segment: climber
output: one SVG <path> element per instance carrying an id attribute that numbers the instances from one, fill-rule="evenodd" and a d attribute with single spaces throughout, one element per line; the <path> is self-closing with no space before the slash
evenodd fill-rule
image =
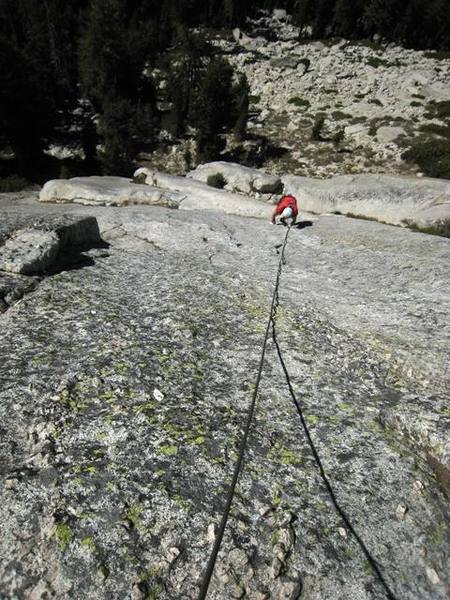
<path id="1" fill-rule="evenodd" d="M 276 224 L 276 216 L 279 215 L 280 217 L 280 221 L 283 225 L 287 225 L 286 219 L 291 219 L 291 226 L 295 225 L 296 219 L 298 212 L 297 201 L 295 197 L 291 194 L 285 192 L 276 205 L 273 210 L 271 220 L 272 224 Z"/>

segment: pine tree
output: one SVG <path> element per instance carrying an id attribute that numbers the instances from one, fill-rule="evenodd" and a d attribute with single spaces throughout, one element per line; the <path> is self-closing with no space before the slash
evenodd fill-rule
<path id="1" fill-rule="evenodd" d="M 195 91 L 198 87 L 204 67 L 204 61 L 212 52 L 212 48 L 201 36 L 190 31 L 185 26 L 177 26 L 175 49 L 166 58 L 168 64 L 168 75 L 167 88 L 168 100 L 172 103 L 171 118 L 171 125 L 172 133 L 177 137 L 183 134 L 192 115 L 193 105 L 193 98 Z"/>
<path id="2" fill-rule="evenodd" d="M 199 157 L 203 160 L 211 159 L 216 157 L 224 145 L 220 135 L 226 127 L 230 125 L 232 121 L 232 80 L 233 70 L 229 63 L 221 58 L 215 58 L 210 61 L 202 79 L 196 97 L 193 117 L 193 123 L 197 130 L 197 141 L 199 152 Z"/>
<path id="3" fill-rule="evenodd" d="M 8 40 L 0 37 L 0 137 L 4 145 L 9 146 L 14 152 L 19 167 L 22 173 L 29 171 L 30 163 L 34 161 L 41 156 L 44 145 L 44 137 L 47 129 L 46 116 L 40 101 L 38 83 L 31 73 L 25 56 Z M 34 101 L 30 102 L 31 97 Z"/>
<path id="4" fill-rule="evenodd" d="M 154 119 L 148 105 L 135 105 L 131 100 L 117 97 L 106 99 L 103 108 L 103 112 L 100 118 L 99 132 L 103 140 L 103 148 L 99 156 L 105 174 L 112 174 L 130 176 L 133 169 L 133 162 L 140 147 L 145 143 L 152 145 L 154 138 Z"/>
<path id="5" fill-rule="evenodd" d="M 124 38 L 123 24 L 125 19 L 122 0 L 93 0 L 88 14 L 86 18 L 86 24 L 80 42 L 80 54 L 79 67 L 83 91 L 94 104 L 97 110 L 101 109 L 103 99 L 107 96 L 121 96 L 123 91 L 121 81 L 126 75 L 127 62 L 125 50 L 126 46 Z"/>
<path id="6" fill-rule="evenodd" d="M 139 24 L 126 9 L 126 0 L 93 0 L 87 18 L 87 24 L 80 43 L 80 72 L 83 90 L 100 115 L 98 132 L 104 145 L 99 157 L 105 172 L 128 173 L 133 160 L 142 144 L 152 144 L 155 133 L 155 97 L 152 82 L 142 76 L 146 59 L 145 48 L 139 41 L 139 31 L 149 23 Z"/>
<path id="7" fill-rule="evenodd" d="M 357 36 L 361 33 L 358 23 L 362 15 L 360 0 L 336 0 L 332 23 L 332 28 L 333 34 L 348 38 L 353 38 Z"/>

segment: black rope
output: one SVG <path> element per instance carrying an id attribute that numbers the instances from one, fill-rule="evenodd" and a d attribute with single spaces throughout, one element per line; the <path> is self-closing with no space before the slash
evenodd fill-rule
<path id="1" fill-rule="evenodd" d="M 271 312 L 272 336 L 276 349 L 286 380 L 292 400 L 296 408 L 301 421 L 302 426 L 315 461 L 331 500 L 337 512 L 358 543 L 377 577 L 384 589 L 389 600 L 397 600 L 381 572 L 376 560 L 370 553 L 361 537 L 355 530 L 343 508 L 339 504 L 332 486 L 326 474 L 320 457 L 313 441 L 300 404 L 294 392 L 291 381 L 278 341 L 276 331 L 276 317 L 279 304 L 278 286 L 275 291 L 275 304 Z"/>
<path id="2" fill-rule="evenodd" d="M 272 300 L 269 319 L 267 324 L 255 386 L 247 415 L 246 423 L 243 436 L 241 440 L 237 461 L 235 466 L 231 484 L 228 493 L 220 524 L 215 540 L 201 584 L 198 600 L 204 600 L 207 594 L 216 561 L 221 545 L 237 483 L 243 464 L 245 451 L 253 416 L 262 373 L 267 343 L 273 319 L 273 314 L 276 309 L 281 272 L 284 261 L 284 253 L 290 229 L 288 227 L 285 237 L 281 252 Z"/>

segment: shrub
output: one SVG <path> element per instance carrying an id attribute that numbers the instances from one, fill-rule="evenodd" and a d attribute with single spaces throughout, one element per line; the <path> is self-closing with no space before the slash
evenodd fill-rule
<path id="1" fill-rule="evenodd" d="M 443 119 L 450 118 L 450 100 L 436 102 L 435 101 L 431 101 L 428 106 L 428 111 L 424 116 L 428 118 L 432 118 Z"/>
<path id="2" fill-rule="evenodd" d="M 219 189 L 223 189 L 227 183 L 227 181 L 224 176 L 220 173 L 214 173 L 216 174 L 212 174 L 207 177 L 207 185 Z"/>
<path id="3" fill-rule="evenodd" d="M 391 66 L 389 62 L 383 59 L 381 59 L 377 57 L 369 57 L 367 61 L 367 64 L 375 68 L 382 66 L 388 67 Z"/>
<path id="4" fill-rule="evenodd" d="M 295 97 L 291 97 L 288 101 L 288 103 L 293 104 L 298 107 L 304 107 L 308 108 L 310 107 L 310 103 L 309 101 L 298 96 L 293 96 Z"/>
<path id="5" fill-rule="evenodd" d="M 314 122 L 311 135 L 311 139 L 317 141 L 321 141 L 322 139 L 321 133 L 325 122 L 325 116 L 323 115 L 317 115 Z"/>
<path id="6" fill-rule="evenodd" d="M 416 163 L 426 175 L 433 177 L 450 179 L 450 139 L 440 139 L 418 138 L 407 151 L 402 154 L 402 158 Z"/>
<path id="7" fill-rule="evenodd" d="M 368 100 L 368 103 L 373 104 L 380 106 L 383 106 L 383 104 L 379 99 L 375 98 Z"/>
<path id="8" fill-rule="evenodd" d="M 28 187 L 29 183 L 25 179 L 20 177 L 16 175 L 11 175 L 6 177 L 0 178 L 0 193 L 13 192 L 17 192 L 22 190 Z"/>
<path id="9" fill-rule="evenodd" d="M 438 135 L 442 137 L 450 138 L 450 125 L 445 125 L 447 126 L 440 125 L 433 123 L 429 123 L 421 126 L 420 128 L 422 132 L 427 133 Z"/>
<path id="10" fill-rule="evenodd" d="M 446 60 L 450 59 L 450 51 L 428 51 L 430 52 L 425 52 L 424 55 L 425 58 L 429 58 L 437 60 Z"/>
<path id="11" fill-rule="evenodd" d="M 344 139 L 345 138 L 345 134 L 344 129 L 340 129 L 334 134 L 332 139 L 334 143 L 338 144 L 342 142 Z"/>
<path id="12" fill-rule="evenodd" d="M 134 175 L 133 178 L 133 183 L 138 184 L 146 184 L 146 174 L 142 172 L 137 175 Z"/>
<path id="13" fill-rule="evenodd" d="M 407 225 L 408 228 L 414 231 L 450 238 L 450 219 L 448 218 L 446 219 L 442 219 L 434 223 L 427 226 L 423 226 L 409 220 L 404 220 L 403 223 Z"/>
<path id="14" fill-rule="evenodd" d="M 410 106 L 415 107 L 419 107 L 424 105 L 420 102 L 416 101 L 412 101 L 410 104 Z"/>
<path id="15" fill-rule="evenodd" d="M 341 120 L 348 119 L 352 118 L 352 115 L 341 111 L 335 111 L 332 113 L 332 117 L 336 120 Z"/>

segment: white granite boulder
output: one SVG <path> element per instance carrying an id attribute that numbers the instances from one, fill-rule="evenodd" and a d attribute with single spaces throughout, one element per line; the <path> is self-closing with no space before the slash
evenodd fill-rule
<path id="1" fill-rule="evenodd" d="M 401 135 L 406 135 L 406 131 L 400 127 L 395 127 L 383 126 L 378 128 L 376 133 L 377 141 L 385 144 L 393 142 Z"/>
<path id="2" fill-rule="evenodd" d="M 184 197 L 180 194 L 142 184 L 137 184 L 126 178 L 107 176 L 93 176 L 89 177 L 77 177 L 67 180 L 63 179 L 51 180 L 44 185 L 40 193 L 39 200 L 43 202 L 67 203 L 71 202 L 88 205 L 109 205 L 113 206 L 139 204 L 158 205 L 173 208 L 177 208 Z"/>
<path id="3" fill-rule="evenodd" d="M 383 175 L 345 175 L 323 180 L 287 175 L 282 178 L 287 190 L 298 198 L 300 210 L 317 213 L 336 212 L 366 217 L 393 224 L 415 223 L 421 226 L 428 226 L 450 219 L 450 181 L 430 178 L 419 178 Z"/>
<path id="4" fill-rule="evenodd" d="M 210 210 L 249 217 L 269 218 L 271 208 L 266 203 L 255 199 L 212 187 L 203 182 L 189 177 L 175 176 L 141 167 L 135 173 L 135 177 L 144 177 L 147 184 L 161 188 L 169 193 L 176 192 L 183 196 L 178 208 L 187 210 L 202 209 Z"/>
<path id="5" fill-rule="evenodd" d="M 243 166 L 236 163 L 218 161 L 200 165 L 194 170 L 188 173 L 187 177 L 199 181 L 206 182 L 211 175 L 221 174 L 226 181 L 224 189 L 233 192 L 239 192 L 250 195 L 257 193 L 263 194 L 270 193 L 278 193 L 282 187 L 280 177 L 273 175 L 269 175 L 260 170 Z"/>

